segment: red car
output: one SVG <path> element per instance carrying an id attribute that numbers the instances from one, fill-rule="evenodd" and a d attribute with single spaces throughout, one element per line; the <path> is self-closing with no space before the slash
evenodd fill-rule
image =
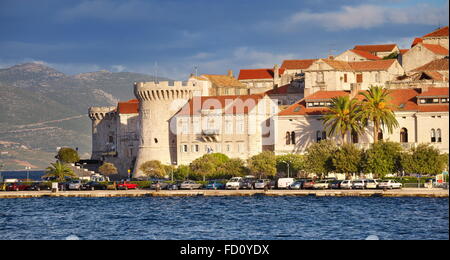
<path id="1" fill-rule="evenodd" d="M 11 183 L 7 185 L 6 190 L 9 191 L 23 191 L 27 190 L 31 188 L 31 185 L 26 184 L 22 183 Z"/>
<path id="2" fill-rule="evenodd" d="M 117 189 L 121 190 L 136 189 L 138 188 L 138 185 L 136 184 L 126 182 L 122 182 L 117 185 Z"/>

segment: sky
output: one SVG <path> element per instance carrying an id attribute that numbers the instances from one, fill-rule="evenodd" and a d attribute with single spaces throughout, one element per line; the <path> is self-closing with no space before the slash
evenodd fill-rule
<path id="1" fill-rule="evenodd" d="M 426 1 L 408 0 L 287 0 L 280 1 L 268 0 L 124 0 L 0 0 L 0 68 L 28 62 L 39 62 L 71 75 L 86 72 L 105 70 L 116 72 L 127 71 L 162 76 L 178 80 L 184 80 L 197 69 L 198 74 L 225 74 L 231 68 L 237 76 L 240 69 L 272 67 L 286 59 L 303 59 L 320 58 L 338 54 L 358 44 L 396 43 L 402 48 L 408 48 L 414 39 L 449 23 L 449 0 L 430 0 Z"/>

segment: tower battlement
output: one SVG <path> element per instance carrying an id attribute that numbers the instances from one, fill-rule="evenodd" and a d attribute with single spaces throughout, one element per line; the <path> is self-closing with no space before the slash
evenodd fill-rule
<path id="1" fill-rule="evenodd" d="M 116 108 L 115 106 L 107 106 L 103 107 L 90 107 L 88 110 L 88 114 L 92 121 L 93 120 L 101 120 L 105 118 L 111 118 L 115 116 Z"/>
<path id="2" fill-rule="evenodd" d="M 191 82 L 173 81 L 175 82 L 164 81 L 159 82 L 134 82 L 134 92 L 136 97 L 141 101 L 172 101 L 178 99 L 183 99 L 187 100 L 197 95 L 201 95 L 201 88 L 195 85 L 195 83 Z"/>

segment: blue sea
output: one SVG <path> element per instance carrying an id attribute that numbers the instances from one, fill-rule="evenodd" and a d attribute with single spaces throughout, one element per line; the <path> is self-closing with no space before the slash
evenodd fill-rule
<path id="1" fill-rule="evenodd" d="M 1 171 L 0 174 L 0 182 L 6 179 L 16 179 L 23 180 L 27 178 L 27 175 L 31 180 L 38 181 L 42 181 L 41 176 L 45 175 L 45 171 L 41 170 L 35 171 L 36 170 L 32 170 L 28 171 Z"/>
<path id="2" fill-rule="evenodd" d="M 447 198 L 376 198 L 342 197 L 258 197 L 184 197 L 162 198 L 153 197 L 143 198 L 46 198 L 24 199 L 0 199 L 0 239 L 76 239 L 89 240 L 102 239 L 195 240 L 203 239 L 246 240 L 293 240 L 310 239 L 314 240 L 331 239 L 346 240 L 350 239 L 363 240 L 369 238 L 388 240 L 400 239 L 405 240 L 449 240 L 449 206 Z"/>

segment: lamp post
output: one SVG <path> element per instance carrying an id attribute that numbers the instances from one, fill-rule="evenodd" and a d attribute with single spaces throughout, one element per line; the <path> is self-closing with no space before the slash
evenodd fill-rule
<path id="1" fill-rule="evenodd" d="M 286 177 L 290 178 L 290 166 L 289 162 L 283 161 L 282 162 L 287 164 L 287 174 L 288 176 Z"/>
<path id="2" fill-rule="evenodd" d="M 28 166 L 25 167 L 25 168 L 27 171 L 27 179 L 26 177 L 27 181 L 29 181 L 29 170 L 32 168 Z"/>

